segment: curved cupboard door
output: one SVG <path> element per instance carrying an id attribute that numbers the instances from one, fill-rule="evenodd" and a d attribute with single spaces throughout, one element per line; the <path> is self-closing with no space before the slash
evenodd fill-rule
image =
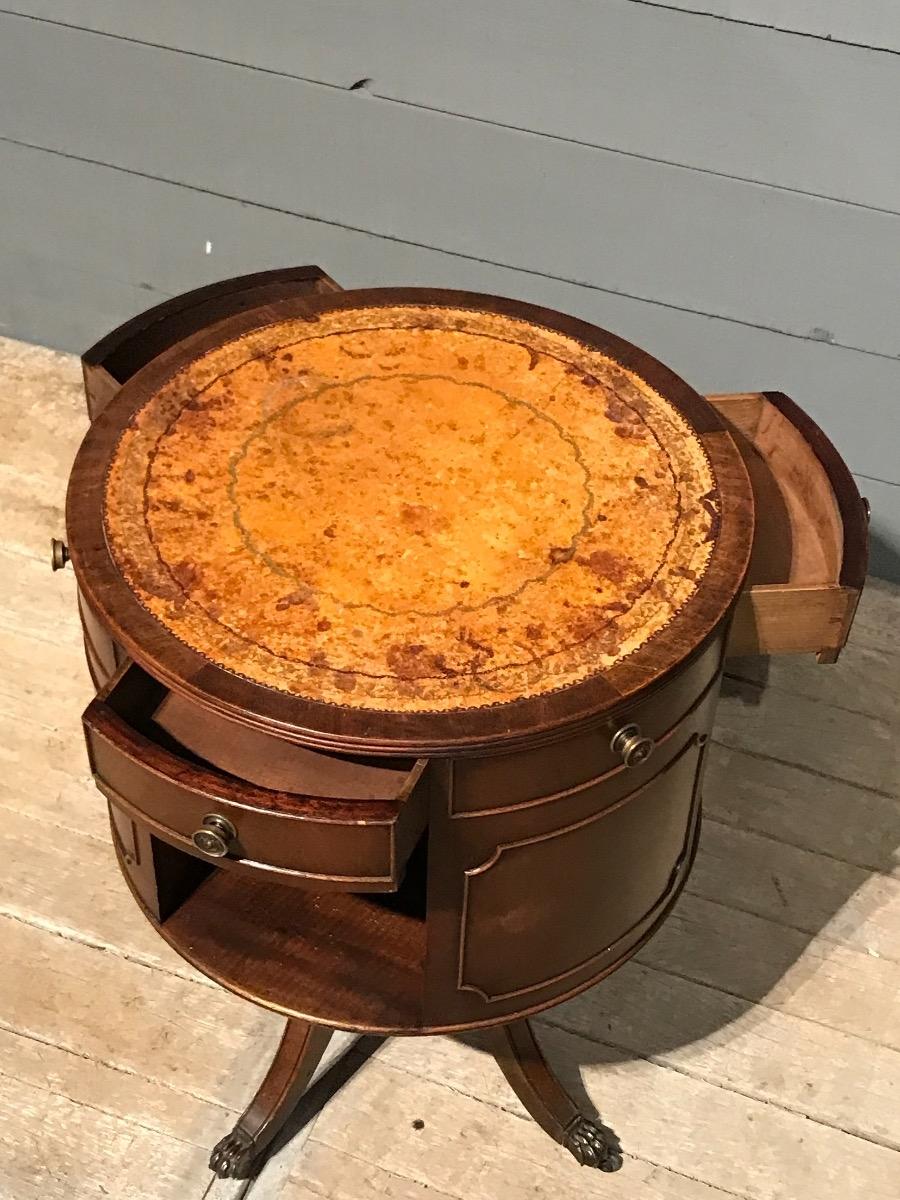
<path id="1" fill-rule="evenodd" d="M 609 780 L 587 793 L 493 817 L 450 818 L 431 832 L 433 890 L 429 898 L 429 937 L 426 989 L 426 1020 L 443 1024 L 534 1012 L 584 988 L 630 956 L 653 931 L 674 901 L 690 869 L 699 824 L 700 786 L 706 727 L 715 696 L 689 724 L 657 772 L 625 794 L 609 795 Z"/>

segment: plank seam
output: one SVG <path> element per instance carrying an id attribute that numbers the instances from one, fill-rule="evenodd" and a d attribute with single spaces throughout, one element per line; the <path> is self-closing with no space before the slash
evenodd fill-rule
<path id="1" fill-rule="evenodd" d="M 750 1008 L 758 1008 L 826 1029 L 830 1032 L 844 1034 L 880 1048 L 896 1051 L 896 1047 L 859 1031 L 850 1031 L 810 1016 L 795 1013 L 768 1003 L 763 999 L 756 999 L 731 990 L 720 985 L 713 985 L 699 977 L 648 962 L 641 952 L 633 957 L 643 968 L 721 993 L 745 1004 Z"/>
<path id="2" fill-rule="evenodd" d="M 877 205 L 783 184 L 638 152 L 623 147 L 587 141 L 583 139 L 543 130 L 407 99 L 366 88 L 365 95 L 383 102 L 452 118 L 604 152 L 696 173 L 826 201 L 833 203 L 899 217 L 900 211 Z M 359 90 L 352 84 L 348 86 L 325 80 L 177 46 L 147 40 L 3 8 L 0 14 L 67 29 L 90 36 L 113 40 L 271 76 L 293 80 L 314 87 L 321 87 L 340 92 Z M 669 11 L 699 16 L 708 15 L 717 19 L 714 14 L 704 14 L 678 8 L 668 8 Z M 773 26 L 757 26 L 781 32 Z"/>
<path id="3" fill-rule="evenodd" d="M 106 849 L 109 845 L 109 838 L 75 826 L 63 824 L 57 821 L 49 820 L 46 816 L 27 813 L 14 805 L 6 802 L 6 797 L 0 795 L 0 811 L 7 812 L 34 822 L 42 830 L 51 829 L 66 833 L 72 833 L 101 845 Z M 61 797 L 62 791 L 57 792 L 56 801 Z"/>
<path id="4" fill-rule="evenodd" d="M 724 678 L 737 683 L 742 687 L 758 694 L 770 690 L 823 704 L 837 711 L 869 718 L 884 724 L 884 718 L 879 713 L 838 704 L 832 700 L 825 701 L 816 696 L 812 697 L 769 680 L 761 681 L 740 674 L 732 670 L 725 670 Z"/>
<path id="5" fill-rule="evenodd" d="M 238 204 L 246 208 L 254 208 L 360 234 L 388 242 L 442 254 L 454 258 L 494 267 L 627 299 L 670 310 L 721 321 L 744 328 L 751 328 L 824 347 L 849 351 L 895 363 L 900 361 L 900 356 L 877 351 L 830 339 L 826 340 L 764 324 L 684 306 L 630 292 L 607 288 L 590 282 L 557 275 L 531 267 L 512 264 L 434 245 L 312 215 L 161 176 L 156 175 L 85 156 L 63 151 L 5 136 L 0 136 L 2 143 L 110 170 Z"/>
<path id="6" fill-rule="evenodd" d="M 381 1065 L 389 1070 L 409 1078 L 423 1080 L 483 1106 L 504 1112 L 518 1120 L 533 1124 L 533 1118 L 503 1104 L 471 1093 L 451 1084 L 445 1079 L 438 1080 L 394 1063 L 389 1063 L 382 1061 Z M 661 1164 L 632 1152 L 627 1152 L 627 1157 L 639 1162 L 643 1162 L 672 1174 L 704 1185 L 736 1200 L 754 1200 L 750 1196 L 719 1187 L 699 1178 L 694 1177 L 665 1164 Z M 334 1146 L 323 1137 L 314 1139 L 320 1144 L 330 1149 L 334 1149 L 353 1158 L 357 1157 L 341 1146 Z M 409 1178 L 425 1187 L 431 1187 L 426 1182 L 411 1176 Z"/>
<path id="7" fill-rule="evenodd" d="M 691 9 L 664 3 L 660 0 L 628 0 L 628 2 L 642 6 L 661 9 L 690 16 L 695 16 L 718 21 L 723 23 L 762 29 L 784 35 L 819 41 L 837 46 L 846 46 L 868 50 L 873 52 L 900 56 L 900 51 L 891 48 L 800 30 L 779 26 L 774 24 L 727 16 L 703 10 Z"/>
<path id="8" fill-rule="evenodd" d="M 118 1063 L 98 1057 L 30 1031 L 16 1028 L 0 1018 L 0 1029 L 12 1035 L 64 1053 L 87 1062 L 119 1073 L 131 1078 L 142 1080 L 210 1106 L 228 1115 L 236 1115 L 239 1110 L 214 1099 L 174 1085 L 162 1079 L 151 1077 Z M 55 1095 L 59 1095 L 75 1103 L 84 1103 L 87 1107 L 130 1121 L 151 1132 L 193 1145 L 201 1145 L 171 1134 L 165 1133 L 109 1109 L 78 1100 L 64 1093 L 55 1091 L 12 1074 L 0 1062 L 0 1074 Z"/>
<path id="9" fill-rule="evenodd" d="M 752 758 L 803 771 L 812 776 L 843 785 L 889 800 L 898 800 L 897 794 L 880 789 L 867 786 L 846 778 L 816 769 L 812 767 L 746 748 L 730 744 L 713 737 L 710 741 L 719 747 L 744 754 Z"/>
<path id="10" fill-rule="evenodd" d="M 169 968 L 161 964 L 152 962 L 139 955 L 129 953 L 112 944 L 86 934 L 56 924 L 43 918 L 37 914 L 27 914 L 7 906 L 0 906 L 0 918 L 11 920 L 60 938 L 93 949 L 107 953 L 151 971 L 155 971 L 187 982 L 199 984 L 212 990 L 217 990 L 221 986 L 201 975 Z"/>
<path id="11" fill-rule="evenodd" d="M 886 486 L 895 487 L 900 487 L 900 481 L 886 480 L 879 477 L 864 474 L 860 472 L 854 472 L 856 478 L 878 483 Z"/>
<path id="12" fill-rule="evenodd" d="M 801 934 L 810 939 L 838 946 L 843 949 L 900 965 L 900 960 L 887 953 L 867 951 L 852 943 L 828 933 L 827 926 L 815 929 L 780 920 L 749 907 L 721 900 L 693 887 L 689 883 L 684 887 L 687 894 L 729 911 L 737 912 L 763 920 L 777 927 L 788 929 Z"/>
<path id="13" fill-rule="evenodd" d="M 221 986 L 202 976 L 176 970 L 146 960 L 140 956 L 127 953 L 111 944 L 85 934 L 59 926 L 36 915 L 26 914 L 7 907 L 0 907 L 0 918 L 10 919 L 40 931 L 89 948 L 106 952 L 151 971 L 157 971 L 190 983 L 198 983 L 213 990 Z M 646 969 L 699 985 L 751 1004 L 777 1012 L 783 1012 L 762 1001 L 649 962 L 638 953 L 637 959 Z M 753 911 L 727 904 L 686 888 L 686 893 L 725 911 L 739 912 L 779 928 L 787 928 L 808 937 L 809 931 L 776 921 Z M 846 951 L 866 958 L 870 957 L 865 951 L 853 945 L 829 937 L 819 930 L 810 939 L 821 939 Z M 823 1022 L 794 1014 L 786 1014 L 838 1032 L 848 1032 Z M 855 1031 L 852 1035 L 880 1046 L 887 1044 Z M 879 960 L 893 963 L 893 959 L 879 956 Z"/>
<path id="14" fill-rule="evenodd" d="M 873 864 L 844 858 L 826 851 L 805 846 L 798 842 L 790 841 L 761 829 L 735 821 L 727 821 L 720 815 L 713 815 L 708 808 L 704 811 L 704 824 L 714 824 L 743 833 L 754 835 L 771 842 L 807 853 L 817 858 L 823 858 L 844 865 L 857 868 L 870 873 L 870 875 L 890 879 L 897 879 L 896 875 L 891 871 Z"/>
<path id="15" fill-rule="evenodd" d="M 370 92 L 371 96 L 384 102 L 475 123 L 616 155 L 690 172 L 776 191 L 789 193 L 852 208 L 856 208 L 892 216 L 900 216 L 900 211 L 881 206 L 835 196 L 802 188 L 722 171 L 625 149 L 621 147 L 598 143 L 519 125 L 399 98 L 377 92 Z M 303 81 L 314 85 L 315 81 L 303 79 Z"/>
<path id="16" fill-rule="evenodd" d="M 439 1189 L 413 1175 L 407 1175 L 385 1166 L 381 1163 L 375 1163 L 340 1146 L 334 1146 L 324 1138 L 311 1135 L 307 1140 L 303 1148 L 304 1153 L 309 1145 L 313 1143 L 327 1150 L 334 1150 L 347 1157 L 368 1167 L 376 1166 L 379 1171 L 392 1178 L 407 1183 L 411 1182 L 428 1191 L 436 1200 L 459 1200 L 459 1197 Z M 477 1101 L 479 1099 L 466 1093 L 459 1092 L 458 1094 Z M 317 1190 L 316 1194 L 322 1196 L 324 1200 L 329 1200 L 325 1193 Z M 303 1152 L 298 1158 L 298 1163 L 302 1164 Z"/>
<path id="17" fill-rule="evenodd" d="M 677 1074 L 706 1084 L 807 1120 L 813 1123 L 892 1151 L 900 1151 L 900 1143 L 871 1134 L 857 1128 L 851 1128 L 765 1095 L 736 1086 L 732 1083 L 725 1083 L 700 1071 L 692 1071 L 681 1065 L 654 1054 L 644 1054 L 627 1045 L 593 1036 L 544 1015 L 538 1018 L 539 1023 L 592 1043 L 626 1053 L 630 1058 L 648 1062 L 657 1067 L 671 1070 Z"/>

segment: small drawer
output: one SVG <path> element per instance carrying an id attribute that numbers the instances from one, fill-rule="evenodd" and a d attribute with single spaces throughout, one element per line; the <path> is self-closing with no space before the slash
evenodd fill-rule
<path id="1" fill-rule="evenodd" d="M 176 296 L 133 317 L 105 336 L 81 356 L 88 414 L 93 421 L 127 380 L 156 357 L 180 341 L 237 312 L 308 292 L 313 295 L 343 290 L 320 268 L 312 265 L 259 272 L 222 281 Z"/>
<path id="2" fill-rule="evenodd" d="M 89 670 L 95 686 L 99 691 L 116 671 L 119 659 L 118 649 L 78 589 L 78 604 L 82 627 L 85 652 Z"/>
<path id="3" fill-rule="evenodd" d="M 650 776 L 658 763 L 658 756 L 652 756 L 648 764 L 625 769 L 621 755 L 611 747 L 617 730 L 636 725 L 642 734 L 659 743 L 708 695 L 717 692 L 723 657 L 722 636 L 716 636 L 671 678 L 625 710 L 619 710 L 593 728 L 566 739 L 515 754 L 460 759 L 454 763 L 450 810 L 453 816 L 485 814 L 539 800 L 568 789 L 579 789 L 589 782 L 620 769 L 634 781 Z"/>
<path id="4" fill-rule="evenodd" d="M 323 787 L 319 788 L 315 754 L 307 753 L 290 790 L 263 787 L 220 770 L 179 744 L 153 717 L 169 693 L 135 664 L 126 663 L 86 710 L 83 718 L 91 768 L 98 786 L 112 803 L 143 818 L 157 835 L 194 854 L 200 853 L 191 836 L 205 827 L 223 838 L 228 852 L 222 857 L 207 856 L 215 864 L 276 871 L 282 879 L 320 891 L 396 891 L 407 861 L 427 821 L 426 759 L 380 764 L 321 755 Z M 203 824 L 210 815 L 229 823 L 223 826 Z M 341 770 L 346 781 L 345 795 L 338 795 Z"/>
<path id="5" fill-rule="evenodd" d="M 816 652 L 820 662 L 834 662 L 847 640 L 866 572 L 868 552 L 867 508 L 844 461 L 816 424 L 784 394 L 769 392 L 708 396 L 727 424 L 745 460 L 756 497 L 756 526 L 750 565 L 744 591 L 737 606 L 728 647 L 728 655 Z"/>

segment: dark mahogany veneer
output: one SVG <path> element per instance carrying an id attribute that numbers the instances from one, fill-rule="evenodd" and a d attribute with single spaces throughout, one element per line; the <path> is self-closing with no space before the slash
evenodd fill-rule
<path id="1" fill-rule="evenodd" d="M 729 502 L 707 589 L 689 616 L 603 685 L 547 697 L 522 711 L 469 710 L 448 723 L 415 716 L 366 731 L 357 714 L 291 717 L 290 699 L 215 669 L 199 669 L 195 655 L 159 636 L 151 621 L 125 620 L 127 590 L 103 544 L 97 490 L 123 411 L 111 419 L 125 384 L 139 404 L 142 384 L 205 344 L 283 312 L 353 298 L 317 268 L 307 267 L 234 279 L 170 301 L 117 329 L 83 356 L 88 409 L 96 427 L 76 465 L 66 516 L 88 661 L 98 692 L 83 716 L 91 769 L 109 804 L 114 844 L 123 873 L 147 917 L 180 954 L 227 988 L 289 1016 L 283 1044 L 257 1096 L 234 1130 L 215 1150 L 211 1166 L 221 1174 L 240 1173 L 270 1140 L 313 1073 L 332 1028 L 411 1035 L 489 1026 L 499 1064 L 535 1119 L 582 1162 L 614 1170 L 620 1160 L 606 1132 L 582 1116 L 546 1067 L 525 1018 L 592 985 L 633 955 L 669 912 L 690 870 L 700 825 L 700 779 L 732 622 L 733 650 L 813 650 L 832 660 L 846 639 L 865 569 L 865 518 L 849 473 L 821 432 L 785 396 L 752 394 L 703 400 L 643 352 L 611 339 L 700 429 Z M 628 767 L 611 744 L 618 729 L 634 724 L 657 744 L 652 758 Z M 753 521 L 753 493 L 758 509 L 749 581 L 739 592 Z M 506 312 L 528 317 L 544 310 L 497 300 Z M 590 329 L 552 313 L 558 328 Z M 464 294 L 414 292 L 419 303 L 430 298 Z M 783 462 L 777 454 L 786 437 L 795 441 Z M 192 840 L 212 814 L 207 840 Z M 225 854 L 202 853 L 220 837 Z"/>

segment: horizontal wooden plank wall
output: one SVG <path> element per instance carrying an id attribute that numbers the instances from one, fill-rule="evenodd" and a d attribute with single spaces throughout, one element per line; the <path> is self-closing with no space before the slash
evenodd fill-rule
<path id="1" fill-rule="evenodd" d="M 778 30 L 868 47 L 900 51 L 900 21 L 895 0 L 866 0 L 861 4 L 848 3 L 844 0 L 628 0 L 632 3 L 716 16 L 729 21 L 764 26 Z"/>
<path id="2" fill-rule="evenodd" d="M 900 142 L 893 133 L 900 106 L 900 71 L 893 53 L 758 27 L 729 12 L 704 15 L 632 0 L 567 0 L 564 11 L 529 0 L 439 5 L 436 0 L 271 4 L 265 23 L 233 1 L 143 5 L 31 0 L 0 16 L 0 165 L 4 179 L 0 318 L 4 332 L 74 350 L 162 296 L 229 274 L 305 259 L 317 260 L 345 284 L 432 283 L 512 294 L 578 313 L 643 344 L 704 390 L 780 387 L 809 409 L 839 446 L 875 504 L 876 570 L 893 575 L 900 567 L 900 335 L 895 316 L 900 259 Z M 744 5 L 749 9 L 807 9 L 807 5 Z"/>
<path id="3" fill-rule="evenodd" d="M 900 140 L 893 135 L 900 106 L 900 73 L 893 58 L 756 28 L 615 0 L 567 0 L 563 13 L 540 0 L 459 0 L 451 6 L 436 0 L 393 0 L 389 5 L 350 0 L 315 5 L 279 0 L 267 5 L 269 21 L 255 26 L 240 17 L 240 6 L 213 0 L 145 5 L 34 0 L 15 9 L 86 25 L 102 32 L 347 89 L 363 78 L 371 95 L 717 173 L 889 210 L 900 206 Z M 287 31 L 291 36 L 273 37 L 272 27 Z"/>

